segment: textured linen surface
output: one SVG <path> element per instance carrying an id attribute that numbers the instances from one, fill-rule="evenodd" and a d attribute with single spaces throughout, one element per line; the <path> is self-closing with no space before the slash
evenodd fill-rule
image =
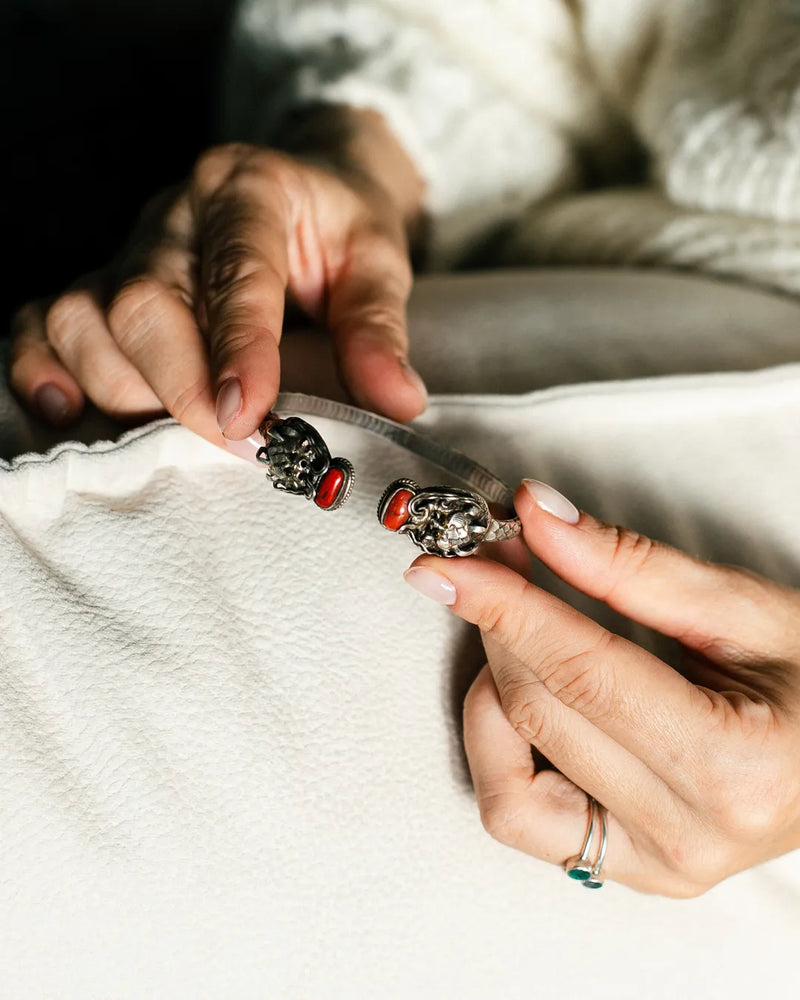
<path id="1" fill-rule="evenodd" d="M 405 586 L 400 577 L 416 550 L 379 527 L 373 510 L 383 485 L 399 475 L 441 482 L 442 472 L 381 437 L 338 421 L 314 420 L 333 450 L 352 459 L 360 479 L 348 505 L 331 515 L 270 489 L 260 469 L 226 455 L 167 420 L 135 431 L 118 443 L 68 444 L 7 463 L 0 475 L 0 915 L 0 994 L 32 998 L 423 998 L 639 997 L 780 995 L 800 927 L 798 856 L 788 856 L 732 878 L 699 900 L 679 902 L 641 896 L 613 884 L 591 895 L 551 867 L 501 847 L 481 829 L 461 751 L 457 720 L 464 689 L 483 660 L 473 631 Z M 709 557 L 731 559 L 800 586 L 800 549 L 793 506 L 800 464 L 800 365 L 790 363 L 799 308 L 791 302 L 690 279 L 613 275 L 538 275 L 439 280 L 421 284 L 411 310 L 416 359 L 426 376 L 456 379 L 460 363 L 472 380 L 470 393 L 437 395 L 418 426 L 475 457 L 512 483 L 525 474 L 548 479 L 594 513 L 624 521 Z M 480 347 L 494 328 L 489 382 L 503 389 L 502 356 L 511 381 L 529 361 L 532 392 L 489 393 L 478 385 Z M 658 327 L 668 306 L 678 346 L 660 346 L 668 376 L 652 377 L 658 342 L 642 343 L 642 326 Z M 608 382 L 599 381 L 604 339 L 621 351 L 627 329 L 630 365 L 649 374 L 631 379 L 615 353 Z M 543 364 L 554 357 L 582 359 L 596 380 L 570 384 L 555 364 L 549 380 Z M 748 330 L 761 347 L 736 365 L 736 343 Z M 719 365 L 744 371 L 707 372 L 715 341 Z"/>

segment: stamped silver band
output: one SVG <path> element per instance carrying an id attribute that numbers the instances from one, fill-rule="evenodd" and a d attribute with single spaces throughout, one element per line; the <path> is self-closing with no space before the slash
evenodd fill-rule
<path id="1" fill-rule="evenodd" d="M 386 529 L 407 535 L 424 552 L 446 557 L 471 555 L 482 541 L 506 541 L 520 534 L 521 526 L 517 518 L 496 518 L 488 506 L 492 503 L 513 511 L 513 494 L 506 484 L 482 466 L 465 455 L 415 431 L 409 427 L 343 403 L 299 393 L 281 393 L 276 401 L 275 410 L 322 417 L 355 425 L 390 441 L 436 465 L 474 489 L 468 490 L 448 485 L 422 488 L 410 480 L 396 480 L 385 490 L 378 507 L 378 518 Z"/>
<path id="2" fill-rule="evenodd" d="M 273 408 L 278 413 L 296 413 L 311 417 L 316 416 L 353 425 L 388 440 L 416 454 L 467 484 L 489 502 L 509 510 L 513 510 L 513 493 L 505 483 L 484 467 L 462 453 L 414 430 L 410 427 L 376 415 L 347 404 L 302 393 L 280 393 Z"/>

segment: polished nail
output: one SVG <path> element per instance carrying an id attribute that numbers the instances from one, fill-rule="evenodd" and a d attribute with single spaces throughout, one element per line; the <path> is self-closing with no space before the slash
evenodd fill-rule
<path id="1" fill-rule="evenodd" d="M 423 595 L 436 602 L 445 605 L 454 605 L 457 596 L 455 587 L 448 579 L 425 567 L 413 567 L 405 572 L 404 579 L 409 585 Z"/>
<path id="2" fill-rule="evenodd" d="M 53 383 L 47 383 L 39 388 L 34 395 L 35 405 L 47 420 L 56 425 L 62 425 L 69 422 L 75 415 L 75 408 L 65 393 Z"/>
<path id="3" fill-rule="evenodd" d="M 400 360 L 401 369 L 407 381 L 419 394 L 427 405 L 428 393 L 427 388 L 422 378 L 416 370 L 405 360 Z"/>
<path id="4" fill-rule="evenodd" d="M 569 524 L 577 524 L 580 518 L 580 513 L 573 503 L 552 487 L 540 481 L 529 479 L 523 479 L 523 485 L 539 508 Z"/>
<path id="5" fill-rule="evenodd" d="M 223 434 L 228 426 L 240 412 L 242 405 L 242 393 L 241 384 L 238 378 L 229 378 L 223 383 L 218 392 L 216 404 L 216 416 L 219 429 Z"/>

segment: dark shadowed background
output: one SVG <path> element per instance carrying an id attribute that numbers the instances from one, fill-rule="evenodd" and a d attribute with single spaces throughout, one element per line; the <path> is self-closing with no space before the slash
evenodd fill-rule
<path id="1" fill-rule="evenodd" d="M 124 239 L 145 199 L 186 173 L 198 152 L 213 140 L 213 101 L 218 65 L 233 0 L 0 0 L 0 176 L 2 180 L 0 219 L 6 252 L 0 282 L 0 330 L 5 335 L 12 310 L 28 299 L 56 292 L 81 274 L 104 263 Z"/>

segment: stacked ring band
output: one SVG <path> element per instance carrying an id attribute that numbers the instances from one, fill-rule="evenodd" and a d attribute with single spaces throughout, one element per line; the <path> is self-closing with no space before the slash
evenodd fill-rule
<path id="1" fill-rule="evenodd" d="M 569 858 L 565 863 L 564 868 L 567 875 L 574 880 L 582 882 L 585 888 L 597 889 L 603 886 L 604 882 L 601 873 L 606 854 L 608 841 L 607 822 L 607 810 L 591 796 L 588 796 L 590 808 L 589 821 L 586 833 L 580 854 Z M 589 862 L 589 856 L 596 826 L 599 818 L 601 826 L 600 843 L 598 852 L 593 862 Z"/>

